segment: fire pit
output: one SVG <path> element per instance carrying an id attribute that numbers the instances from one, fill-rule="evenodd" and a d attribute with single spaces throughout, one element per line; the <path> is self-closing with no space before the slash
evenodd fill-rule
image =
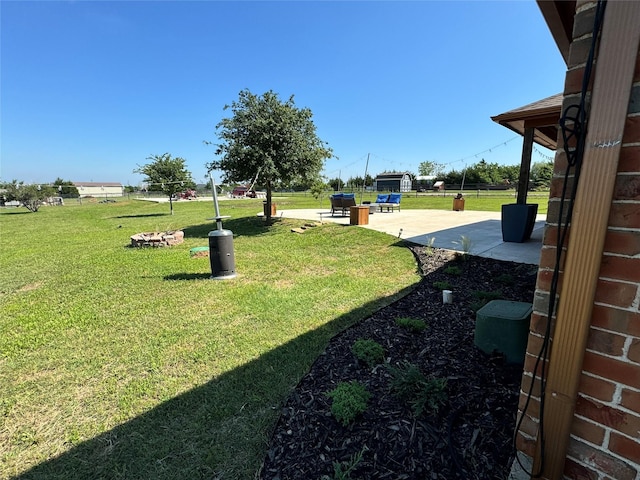
<path id="1" fill-rule="evenodd" d="M 171 246 L 183 243 L 184 239 L 184 231 L 166 231 L 164 232 L 159 232 L 139 233 L 131 236 L 131 247 L 158 247 Z"/>

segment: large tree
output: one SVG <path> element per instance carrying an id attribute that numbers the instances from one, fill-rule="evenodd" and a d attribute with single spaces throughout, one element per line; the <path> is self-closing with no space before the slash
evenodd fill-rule
<path id="1" fill-rule="evenodd" d="M 186 169 L 185 164 L 186 160 L 180 157 L 172 158 L 168 152 L 161 155 L 153 155 L 146 158 L 152 162 L 140 166 L 132 172 L 140 173 L 146 176 L 144 182 L 149 183 L 150 189 L 159 190 L 169 196 L 170 202 L 170 211 L 173 216 L 173 197 L 176 193 L 184 191 L 187 188 L 195 188 L 195 184 L 192 178 L 192 174 Z"/>
<path id="2" fill-rule="evenodd" d="M 215 154 L 220 157 L 206 166 L 211 170 L 223 170 L 225 177 L 224 182 L 247 182 L 259 178 L 257 183 L 265 187 L 267 194 L 266 223 L 271 223 L 272 188 L 278 183 L 307 182 L 311 183 L 318 180 L 325 160 L 331 157 L 333 153 L 326 143 L 318 139 L 310 108 L 297 108 L 292 95 L 287 102 L 281 101 L 276 93 L 269 91 L 259 96 L 246 89 L 241 91 L 237 100 L 225 106 L 223 110 L 231 110 L 232 115 L 221 120 L 216 127 L 219 142 Z"/>
<path id="3" fill-rule="evenodd" d="M 418 168 L 418 172 L 420 176 L 432 176 L 439 177 L 444 174 L 444 165 L 433 161 L 424 161 L 419 164 Z"/>
<path id="4" fill-rule="evenodd" d="M 46 198 L 50 197 L 55 195 L 55 191 L 52 187 L 45 185 L 28 185 L 21 181 L 14 180 L 10 183 L 7 183 L 1 186 L 7 191 L 3 195 L 5 201 L 17 201 L 22 205 L 32 212 L 37 212 L 40 206 L 44 203 Z"/>
<path id="5" fill-rule="evenodd" d="M 63 195 L 69 197 L 78 197 L 79 193 L 77 189 L 72 181 L 66 181 L 58 177 L 53 183 L 53 187 L 57 189 L 59 195 Z"/>

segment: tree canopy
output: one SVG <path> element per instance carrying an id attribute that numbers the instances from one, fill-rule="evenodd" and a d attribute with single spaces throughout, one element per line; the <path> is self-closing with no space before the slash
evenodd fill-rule
<path id="1" fill-rule="evenodd" d="M 173 216 L 173 196 L 177 193 L 189 188 L 194 188 L 195 186 L 191 173 L 186 169 L 185 164 L 186 160 L 180 157 L 172 158 L 168 152 L 161 155 L 153 155 L 146 158 L 151 162 L 134 169 L 133 173 L 140 173 L 146 176 L 144 180 L 152 190 L 158 190 L 169 196 L 170 202 L 170 211 Z"/>
<path id="2" fill-rule="evenodd" d="M 220 141 L 215 152 L 219 158 L 208 164 L 209 170 L 220 170 L 224 172 L 224 182 L 248 182 L 257 179 L 257 184 L 263 186 L 267 193 L 267 222 L 271 222 L 271 191 L 277 183 L 311 183 L 318 180 L 325 160 L 334 155 L 327 143 L 318 138 L 310 109 L 296 107 L 293 95 L 285 102 L 281 101 L 276 93 L 269 91 L 259 96 L 246 89 L 240 92 L 237 100 L 225 106 L 223 110 L 231 110 L 231 117 L 223 118 L 216 126 L 217 135 Z"/>
<path id="3" fill-rule="evenodd" d="M 444 165 L 433 161 L 424 161 L 419 164 L 418 169 L 418 174 L 421 176 L 434 176 L 438 177 L 443 175 L 444 171 Z"/>
<path id="4" fill-rule="evenodd" d="M 64 195 L 70 197 L 78 197 L 79 193 L 77 188 L 72 181 L 66 181 L 59 177 L 53 182 L 53 185 L 57 190 L 60 195 Z"/>
<path id="5" fill-rule="evenodd" d="M 6 183 L 2 186 L 6 191 L 3 195 L 5 201 L 17 201 L 31 212 L 37 212 L 39 208 L 44 202 L 46 198 L 53 196 L 57 193 L 52 187 L 44 185 L 28 185 L 21 181 L 14 180 L 10 183 Z"/>

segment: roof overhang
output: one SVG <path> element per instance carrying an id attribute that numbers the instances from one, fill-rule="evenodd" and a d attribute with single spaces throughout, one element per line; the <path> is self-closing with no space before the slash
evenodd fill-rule
<path id="1" fill-rule="evenodd" d="M 519 134 L 524 136 L 524 133 L 527 128 L 534 128 L 534 136 L 533 141 L 540 145 L 553 150 L 557 149 L 558 126 L 562 108 L 563 94 L 557 94 L 541 100 L 492 117 L 492 120 Z"/>
<path id="2" fill-rule="evenodd" d="M 555 1 L 551 0 L 537 0 L 538 6 L 566 64 L 568 64 L 569 54 L 569 49 L 572 39 L 572 35 L 576 5 L 576 0 Z"/>

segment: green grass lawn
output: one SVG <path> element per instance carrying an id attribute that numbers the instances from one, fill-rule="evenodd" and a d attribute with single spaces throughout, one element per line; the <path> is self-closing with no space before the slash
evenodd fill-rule
<path id="1" fill-rule="evenodd" d="M 221 214 L 231 216 L 223 226 L 233 231 L 237 278 L 223 281 L 210 280 L 209 259 L 190 257 L 190 248 L 207 245 L 214 214 L 211 202 L 176 202 L 174 216 L 169 215 L 169 205 L 121 198 L 117 203 L 68 202 L 65 207 L 42 207 L 38 213 L 28 213 L 25 208 L 0 210 L 0 466 L 0 478 L 43 479 L 252 479 L 261 462 L 282 402 L 336 333 L 402 295 L 419 280 L 413 256 L 396 238 L 367 229 L 329 224 L 309 229 L 302 236 L 290 232 L 302 222 L 282 219 L 267 228 L 255 214 L 263 209 L 261 200 L 220 201 Z M 129 237 L 137 232 L 184 229 L 185 243 L 167 249 L 129 249 Z M 404 194 L 402 208 L 451 208 L 452 196 Z M 499 210 L 501 204 L 514 202 L 513 195 L 475 195 L 466 191 L 466 209 Z M 276 195 L 278 209 L 328 207 L 328 199 L 318 200 L 307 194 Z M 546 211 L 546 195 L 528 199 L 540 203 L 541 214 Z M 363 200 L 374 200 L 374 194 L 364 194 Z"/>
<path id="2" fill-rule="evenodd" d="M 67 202 L 65 207 L 42 207 L 38 213 L 27 213 L 25 208 L 0 210 L 0 392 L 0 478 L 47 479 L 190 479 L 203 478 L 252 479 L 261 462 L 281 404 L 333 335 L 403 294 L 419 279 L 412 254 L 393 237 L 366 229 L 329 224 L 312 228 L 302 235 L 289 232 L 302 222 L 282 220 L 267 229 L 256 216 L 263 203 L 255 200 L 221 202 L 222 215 L 231 215 L 224 227 L 233 231 L 237 279 L 221 281 L 210 280 L 209 259 L 190 257 L 190 248 L 207 245 L 213 209 L 209 202 L 178 202 L 171 217 L 168 205 L 123 199 L 113 204 Z M 180 228 L 186 233 L 183 245 L 158 249 L 128 249 L 130 235 L 140 232 Z"/>

